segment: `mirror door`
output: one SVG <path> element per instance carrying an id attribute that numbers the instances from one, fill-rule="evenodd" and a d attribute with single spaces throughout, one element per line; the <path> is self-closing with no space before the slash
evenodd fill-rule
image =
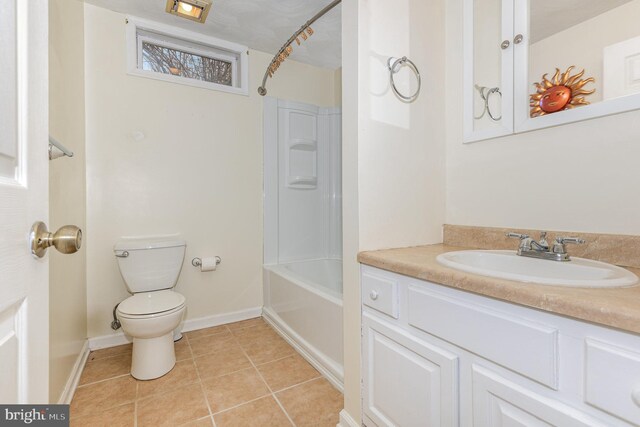
<path id="1" fill-rule="evenodd" d="M 516 122 L 515 131 L 519 132 L 618 113 L 640 107 L 640 0 L 515 0 L 514 26 L 516 35 L 522 34 L 522 42 L 514 51 L 516 90 L 515 108 Z"/>
<path id="2" fill-rule="evenodd" d="M 469 142 L 506 135 L 513 133 L 513 74 L 514 58 L 513 29 L 513 0 L 465 0 L 464 15 L 465 95 L 465 138 L 465 142 Z"/>

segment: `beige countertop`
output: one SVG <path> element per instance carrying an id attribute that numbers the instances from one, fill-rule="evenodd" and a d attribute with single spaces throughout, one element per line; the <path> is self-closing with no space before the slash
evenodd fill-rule
<path id="1" fill-rule="evenodd" d="M 408 276 L 498 299 L 570 317 L 640 334 L 640 285 L 624 288 L 595 289 L 560 287 L 517 282 L 487 277 L 463 272 L 440 265 L 436 260 L 437 255 L 447 252 L 469 248 L 450 246 L 439 244 L 418 247 L 362 252 L 357 256 L 360 263 Z M 640 277 L 640 268 L 627 268 L 631 271 Z"/>

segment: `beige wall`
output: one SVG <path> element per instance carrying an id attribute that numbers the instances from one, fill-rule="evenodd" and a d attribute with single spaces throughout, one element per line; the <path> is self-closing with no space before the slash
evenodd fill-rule
<path id="1" fill-rule="evenodd" d="M 344 277 L 345 409 L 355 420 L 360 419 L 360 297 L 359 272 L 356 256 L 358 251 L 394 247 L 410 246 L 441 242 L 444 216 L 444 84 L 444 0 L 406 0 L 390 2 L 361 0 L 343 4 L 343 118 Z M 406 104 L 397 99 L 390 89 L 386 59 L 405 55 L 415 62 L 423 76 L 422 94 L 415 103 Z M 403 70 L 396 81 L 403 90 L 408 91 L 404 84 L 409 70 Z"/>
<path id="2" fill-rule="evenodd" d="M 640 111 L 633 112 L 470 144 L 462 144 L 462 55 L 447 55 L 447 62 L 447 207 L 446 222 L 453 224 L 567 230 L 607 233 L 640 234 L 640 199 L 634 193 L 640 186 L 640 171 L 637 160 L 640 156 Z M 447 1 L 447 52 L 462 52 L 462 0 Z"/>
<path id="3" fill-rule="evenodd" d="M 118 270 L 112 250 L 113 244 L 122 236 L 170 234 L 179 233 L 188 243 L 185 263 L 176 289 L 187 297 L 187 318 L 192 319 L 262 306 L 262 110 L 262 100 L 256 90 L 271 56 L 255 51 L 250 52 L 250 96 L 241 96 L 127 75 L 125 60 L 125 19 L 123 15 L 86 4 L 85 15 L 87 128 L 88 246 L 88 310 L 89 336 L 94 337 L 112 333 L 109 326 L 114 305 L 128 296 Z M 271 96 L 326 106 L 335 106 L 335 72 L 287 61 L 267 85 Z M 201 273 L 190 264 L 192 257 L 220 255 L 224 262 L 215 273 Z M 144 133 L 144 139 L 135 141 L 136 132 Z"/>
<path id="4" fill-rule="evenodd" d="M 74 152 L 74 158 L 61 158 L 50 162 L 49 172 L 50 188 L 50 229 L 54 230 L 66 224 L 74 224 L 85 229 L 85 138 L 84 115 L 84 89 L 83 2 L 74 0 L 49 0 L 49 7 L 49 118 L 50 134 Z M 57 402 L 86 339 L 87 330 L 86 301 L 86 248 L 82 248 L 77 254 L 63 255 L 54 250 L 49 250 L 50 282 L 50 401 Z"/>

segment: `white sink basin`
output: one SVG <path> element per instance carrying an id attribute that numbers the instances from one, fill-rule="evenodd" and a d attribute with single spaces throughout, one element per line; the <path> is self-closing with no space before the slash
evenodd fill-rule
<path id="1" fill-rule="evenodd" d="M 628 270 L 606 263 L 580 258 L 573 258 L 567 262 L 559 262 L 518 256 L 514 251 L 484 250 L 467 250 L 445 253 L 438 256 L 437 261 L 444 266 L 470 273 L 486 276 L 522 282 L 559 286 L 593 288 L 604 288 L 625 287 L 635 285 L 639 280 L 637 276 Z"/>

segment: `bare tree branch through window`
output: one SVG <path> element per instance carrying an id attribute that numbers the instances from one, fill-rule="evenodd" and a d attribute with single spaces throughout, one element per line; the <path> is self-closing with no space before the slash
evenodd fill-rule
<path id="1" fill-rule="evenodd" d="M 232 75 L 232 63 L 218 59 L 207 57 L 162 46 L 153 44 L 146 42 L 142 42 L 142 48 L 143 70 L 145 70 L 174 75 L 229 86 L 233 86 Z"/>

